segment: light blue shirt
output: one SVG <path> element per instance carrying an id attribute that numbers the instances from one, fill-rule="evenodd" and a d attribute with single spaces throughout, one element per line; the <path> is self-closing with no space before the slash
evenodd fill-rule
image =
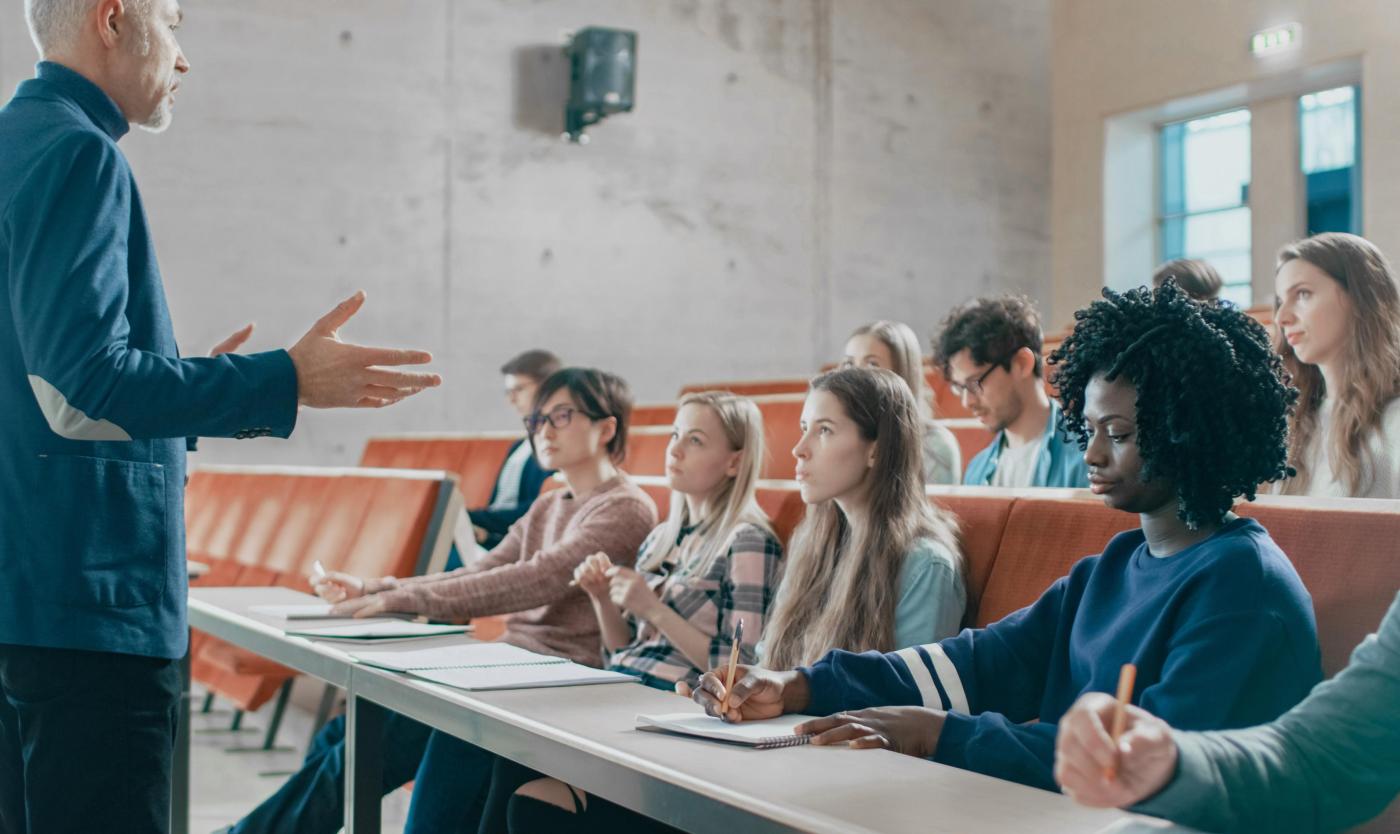
<path id="1" fill-rule="evenodd" d="M 1058 404 L 1053 399 L 1040 450 L 1029 487 L 1044 487 L 1083 488 L 1088 486 L 1088 470 L 1076 440 L 1059 431 L 1058 424 L 1062 412 Z M 971 486 L 990 485 L 997 470 L 1000 456 L 1005 444 L 1005 430 L 997 433 L 991 444 L 972 458 L 964 475 L 963 484 Z"/>
<path id="2" fill-rule="evenodd" d="M 921 538 L 908 554 L 901 570 L 901 590 L 895 613 L 894 635 L 895 649 L 926 644 L 957 635 L 960 631 L 966 607 L 966 594 L 964 582 L 957 567 L 955 555 L 931 539 Z"/>

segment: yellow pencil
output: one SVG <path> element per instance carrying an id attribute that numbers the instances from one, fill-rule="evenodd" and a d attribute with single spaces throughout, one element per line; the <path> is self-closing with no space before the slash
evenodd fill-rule
<path id="1" fill-rule="evenodd" d="M 1116 755 L 1117 745 L 1123 731 L 1126 720 L 1126 707 L 1130 702 L 1135 684 L 1136 668 L 1133 663 L 1126 663 L 1121 667 L 1115 708 L 1111 730 L 1111 738 L 1114 745 Z M 1104 770 L 1105 779 L 1112 782 L 1116 777 L 1116 766 L 1111 765 Z"/>
<path id="2" fill-rule="evenodd" d="M 727 715 L 729 696 L 733 686 L 742 635 L 743 620 L 739 619 L 736 623 L 733 634 L 729 664 L 724 693 L 721 701 L 720 710 L 721 716 Z"/>

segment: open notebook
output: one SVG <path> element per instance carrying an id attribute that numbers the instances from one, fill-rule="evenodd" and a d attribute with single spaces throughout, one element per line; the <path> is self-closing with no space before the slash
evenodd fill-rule
<path id="1" fill-rule="evenodd" d="M 356 642 L 368 642 L 398 640 L 464 633 L 470 629 L 466 626 L 431 624 L 387 619 L 383 620 L 366 620 L 361 623 L 321 627 L 288 629 L 284 632 L 288 635 L 328 640 Z"/>
<path id="2" fill-rule="evenodd" d="M 568 659 L 540 654 L 508 644 L 495 642 L 474 642 L 418 649 L 365 651 L 355 650 L 348 653 L 360 663 L 397 672 L 512 666 L 562 665 L 568 663 Z"/>
<path id="3" fill-rule="evenodd" d="M 569 661 L 560 663 L 424 670 L 410 670 L 410 674 L 421 679 L 469 691 L 482 691 L 639 682 L 639 678 L 631 675 L 593 668 Z"/>
<path id="4" fill-rule="evenodd" d="M 656 715 L 637 715 L 637 728 L 677 734 L 748 746 L 757 749 L 767 749 L 808 744 L 813 734 L 796 734 L 792 731 L 797 725 L 814 717 L 805 715 L 784 715 L 777 718 L 730 724 L 718 718 L 688 712 Z"/>

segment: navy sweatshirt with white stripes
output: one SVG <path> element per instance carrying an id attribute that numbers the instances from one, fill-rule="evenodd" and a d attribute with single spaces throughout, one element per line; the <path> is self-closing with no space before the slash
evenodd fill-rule
<path id="1" fill-rule="evenodd" d="M 805 712 L 818 715 L 879 706 L 918 705 L 949 711 L 932 760 L 1037 787 L 1056 790 L 1052 774 L 1056 724 L 1078 696 L 1088 691 L 1115 692 L 1122 663 L 1133 662 L 1138 670 L 1132 701 L 1181 729 L 1199 730 L 1243 727 L 1271 721 L 1301 700 L 1321 678 L 1320 656 L 1310 596 L 1287 558 L 1257 521 L 1234 518 L 1210 538 L 1167 558 L 1151 556 L 1141 529 L 1115 535 L 1101 555 L 1083 559 L 1032 604 L 983 629 L 967 629 L 954 638 L 890 653 L 832 651 L 803 672 L 810 682 L 811 702 Z"/>

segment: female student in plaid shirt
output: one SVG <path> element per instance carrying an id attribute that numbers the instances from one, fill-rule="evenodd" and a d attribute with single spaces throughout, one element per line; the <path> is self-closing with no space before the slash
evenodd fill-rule
<path id="1" fill-rule="evenodd" d="M 589 597 L 602 635 L 602 660 L 613 670 L 636 675 L 647 685 L 673 692 L 678 681 L 698 676 L 728 658 L 736 622 L 744 622 L 739 656 L 754 663 L 757 642 L 781 577 L 781 545 L 754 497 L 764 458 L 762 416 L 754 402 L 723 391 L 689 395 L 680 403 L 667 455 L 667 474 L 673 501 L 667 521 L 654 529 L 639 548 L 638 569 L 614 564 L 606 553 L 596 552 L 576 567 L 574 581 Z M 431 793 L 438 805 L 448 796 L 460 797 L 462 831 L 505 831 L 507 803 L 518 786 L 535 780 L 570 797 L 570 787 L 498 756 L 483 806 L 472 792 L 456 784 L 454 767 L 423 767 L 414 791 Z M 590 818 L 596 820 L 606 804 L 589 797 Z"/>

